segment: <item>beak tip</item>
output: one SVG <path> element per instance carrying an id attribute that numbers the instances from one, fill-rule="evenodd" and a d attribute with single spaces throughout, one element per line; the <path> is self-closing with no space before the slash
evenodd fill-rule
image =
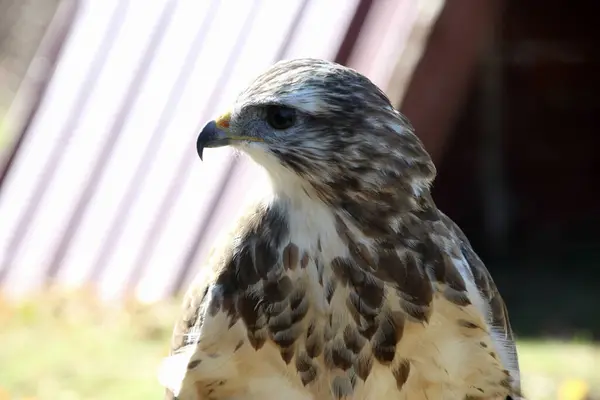
<path id="1" fill-rule="evenodd" d="M 209 141 L 210 142 L 216 135 L 217 127 L 215 121 L 209 121 L 204 127 L 198 136 L 196 145 L 197 153 L 201 161 L 203 161 L 203 151 Z"/>
<path id="2" fill-rule="evenodd" d="M 197 153 L 201 161 L 203 161 L 203 156 L 204 144 L 199 141 L 197 141 L 197 149 L 196 147 Z"/>

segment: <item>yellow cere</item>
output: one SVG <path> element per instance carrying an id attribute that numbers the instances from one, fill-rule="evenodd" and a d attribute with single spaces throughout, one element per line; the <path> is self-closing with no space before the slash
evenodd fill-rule
<path id="1" fill-rule="evenodd" d="M 216 118 L 215 122 L 218 128 L 225 129 L 229 128 L 230 124 L 230 120 L 231 114 L 230 112 L 226 112 L 226 113 Z"/>
<path id="2" fill-rule="evenodd" d="M 215 123 L 219 129 L 227 130 L 230 126 L 230 122 L 231 112 L 227 112 L 215 119 Z M 227 135 L 228 139 L 232 140 L 247 141 L 259 142 L 263 142 L 263 139 L 247 136 L 237 136 Z"/>

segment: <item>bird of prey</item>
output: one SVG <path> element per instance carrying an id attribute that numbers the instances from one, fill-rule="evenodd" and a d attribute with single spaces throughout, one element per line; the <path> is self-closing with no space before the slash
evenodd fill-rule
<path id="1" fill-rule="evenodd" d="M 429 192 L 436 169 L 410 124 L 375 84 L 358 72 L 332 62 L 315 59 L 295 59 L 276 63 L 243 90 L 228 112 L 205 125 L 196 142 L 200 159 L 204 149 L 231 145 L 263 167 L 270 180 L 269 189 L 237 220 L 234 228 L 218 243 L 186 294 L 182 314 L 174 329 L 171 354 L 162 361 L 159 377 L 168 399 L 191 400 L 328 400 L 341 399 L 356 400 L 521 399 L 517 355 L 506 307 L 487 269 L 457 225 L 437 208 Z"/>

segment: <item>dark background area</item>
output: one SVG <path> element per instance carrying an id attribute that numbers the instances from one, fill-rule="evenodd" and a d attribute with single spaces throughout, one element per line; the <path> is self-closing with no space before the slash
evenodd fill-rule
<path id="1" fill-rule="evenodd" d="M 597 5 L 592 1 L 524 1 L 512 0 L 505 3 L 497 42 L 489 63 L 484 61 L 471 85 L 468 96 L 438 166 L 439 174 L 433 192 L 438 205 L 461 226 L 492 273 L 508 305 L 514 328 L 521 336 L 539 335 L 576 336 L 600 338 L 600 321 L 596 310 L 600 300 L 596 271 L 600 257 L 600 202 L 596 194 L 600 173 L 600 136 L 599 131 L 600 46 L 597 37 Z"/>

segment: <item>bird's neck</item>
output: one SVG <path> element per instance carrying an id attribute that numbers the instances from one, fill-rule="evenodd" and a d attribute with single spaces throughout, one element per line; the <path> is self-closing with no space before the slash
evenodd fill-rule
<path id="1" fill-rule="evenodd" d="M 280 190 L 276 190 L 270 202 L 276 208 L 280 210 L 285 217 L 289 230 L 290 240 L 295 243 L 301 248 L 308 250 L 316 250 L 319 245 L 335 236 L 335 221 L 336 213 L 334 209 L 322 201 L 312 193 L 309 188 L 298 186 L 291 191 L 288 186 L 285 191 Z"/>
<path id="2" fill-rule="evenodd" d="M 424 209 L 435 209 L 435 205 L 432 199 L 428 188 L 422 187 L 414 191 L 404 191 L 400 188 L 391 196 L 381 195 L 374 199 L 358 196 L 352 197 L 320 192 L 318 188 L 290 177 L 290 179 L 273 182 L 272 191 L 268 201 L 281 210 L 287 217 L 289 228 L 307 235 L 319 233 L 326 238 L 330 237 L 340 219 L 350 225 L 354 226 L 359 233 L 371 239 L 386 237 L 394 232 L 405 216 L 419 213 Z"/>

